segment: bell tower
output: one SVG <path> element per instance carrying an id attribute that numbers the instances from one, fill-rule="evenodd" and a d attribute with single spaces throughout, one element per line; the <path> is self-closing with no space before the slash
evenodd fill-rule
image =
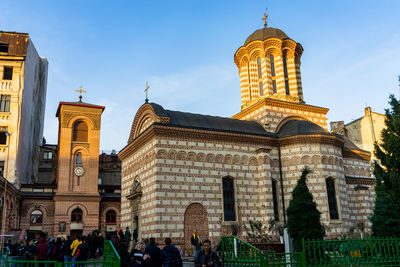
<path id="1" fill-rule="evenodd" d="M 239 71 L 241 87 L 241 108 L 242 110 L 257 102 L 261 99 L 270 98 L 299 103 L 304 103 L 300 70 L 300 59 L 303 52 L 302 46 L 291 39 L 280 29 L 268 27 L 265 20 L 264 28 L 257 30 L 249 36 L 241 47 L 235 52 L 234 59 Z"/>
<path id="2" fill-rule="evenodd" d="M 303 47 L 298 43 L 288 37 L 285 32 L 277 28 L 267 27 L 267 17 L 266 13 L 263 18 L 264 22 L 264 28 L 256 30 L 246 39 L 243 45 L 236 52 L 234 56 L 234 61 L 238 68 L 240 78 L 241 98 L 241 111 L 231 118 L 245 120 L 257 120 L 267 131 L 274 132 L 279 131 L 281 125 L 286 121 L 292 119 L 301 119 L 310 121 L 318 125 L 327 130 L 327 120 L 326 116 L 328 109 L 321 107 L 306 104 L 303 97 L 303 92 L 300 68 Z"/>
<path id="3" fill-rule="evenodd" d="M 105 107 L 86 103 L 82 103 L 81 99 L 77 102 L 60 102 L 56 115 L 59 120 L 59 133 L 58 140 L 59 148 L 58 152 L 57 181 L 57 192 L 54 198 L 55 202 L 55 233 L 59 232 L 58 225 L 63 223 L 66 227 L 66 232 L 80 234 L 87 233 L 99 228 L 99 220 L 98 215 L 100 208 L 100 196 L 98 190 L 99 147 L 101 115 Z"/>

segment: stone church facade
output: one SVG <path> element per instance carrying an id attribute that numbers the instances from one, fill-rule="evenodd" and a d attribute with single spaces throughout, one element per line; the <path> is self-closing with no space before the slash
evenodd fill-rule
<path id="1" fill-rule="evenodd" d="M 122 226 L 137 230 L 141 238 L 154 237 L 160 241 L 166 237 L 171 237 L 173 242 L 186 250 L 191 250 L 190 238 L 196 228 L 201 239 L 209 237 L 213 243 L 219 241 L 221 236 L 235 234 L 246 239 L 244 226 L 248 226 L 250 220 L 259 221 L 266 225 L 273 222 L 277 225 L 284 225 L 286 221 L 285 211 L 291 198 L 291 193 L 304 167 L 309 166 L 313 172 L 306 181 L 321 213 L 321 220 L 329 237 L 342 235 L 353 229 L 357 231 L 369 231 L 370 225 L 368 218 L 371 214 L 374 201 L 374 179 L 371 175 L 369 161 L 371 154 L 359 148 L 341 134 L 327 132 L 327 109 L 306 104 L 304 100 L 300 71 L 300 59 L 304 48 L 279 29 L 265 27 L 254 32 L 236 52 L 234 57 L 240 76 L 242 105 L 241 112 L 230 118 L 226 118 L 169 110 L 156 103 L 146 103 L 141 106 L 134 117 L 128 143 L 119 153 L 122 164 L 121 218 Z M 277 238 L 277 227 L 271 231 L 272 238 Z"/>

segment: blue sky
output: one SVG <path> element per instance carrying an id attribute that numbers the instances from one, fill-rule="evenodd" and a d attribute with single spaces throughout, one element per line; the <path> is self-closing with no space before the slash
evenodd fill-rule
<path id="1" fill-rule="evenodd" d="M 282 29 L 292 39 L 302 44 L 304 49 L 301 68 L 305 103 L 329 108 L 328 121 L 343 120 L 347 123 L 363 115 L 365 106 L 371 106 L 374 111 L 384 113 L 390 93 L 398 95 L 399 89 L 397 75 L 400 75 L 400 1 L 324 1 L 320 0 L 294 1 L 194 1 L 43 1 L 39 0 L 31 1 L 2 0 L 2 10 L 0 14 L 0 30 L 25 32 L 29 33 L 40 55 L 48 58 L 49 67 L 45 124 L 44 134 L 48 143 L 56 143 L 58 125 L 55 113 L 59 101 L 76 101 L 79 97 L 74 91 L 82 83 L 87 92 L 83 101 L 107 106 L 102 118 L 101 150 L 120 149 L 126 145 L 134 115 L 139 107 L 144 103 L 144 91 L 146 80 L 150 83 L 149 99 L 168 109 L 230 117 L 240 111 L 240 86 L 237 68 L 233 61 L 233 55 L 251 33 L 263 26 L 262 17 L 267 6 L 269 10 L 270 26 Z"/>

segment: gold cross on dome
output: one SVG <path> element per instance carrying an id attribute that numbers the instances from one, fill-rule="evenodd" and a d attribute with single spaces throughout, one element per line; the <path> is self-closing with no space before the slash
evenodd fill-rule
<path id="1" fill-rule="evenodd" d="M 148 85 L 148 81 L 146 81 L 146 87 L 144 91 L 146 92 L 146 97 L 145 102 L 148 103 L 148 89 L 151 87 Z"/>
<path id="2" fill-rule="evenodd" d="M 86 90 L 83 90 L 82 84 L 79 88 L 79 90 L 76 90 L 74 91 L 80 93 L 79 100 L 80 103 L 82 103 L 82 93 L 86 93 Z"/>
<path id="3" fill-rule="evenodd" d="M 268 9 L 266 9 L 266 14 L 265 12 L 262 20 L 264 20 L 264 27 L 266 28 L 267 27 L 267 23 L 268 13 L 267 15 Z"/>

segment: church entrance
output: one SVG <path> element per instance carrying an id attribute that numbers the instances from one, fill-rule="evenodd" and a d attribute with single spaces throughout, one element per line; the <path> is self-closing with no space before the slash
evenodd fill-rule
<path id="1" fill-rule="evenodd" d="M 184 231 L 185 253 L 188 256 L 194 256 L 194 248 L 191 244 L 191 238 L 195 230 L 197 231 L 197 234 L 200 240 L 201 241 L 209 237 L 208 223 L 207 212 L 203 205 L 199 203 L 191 203 L 187 208 L 185 212 L 184 219 Z"/>

